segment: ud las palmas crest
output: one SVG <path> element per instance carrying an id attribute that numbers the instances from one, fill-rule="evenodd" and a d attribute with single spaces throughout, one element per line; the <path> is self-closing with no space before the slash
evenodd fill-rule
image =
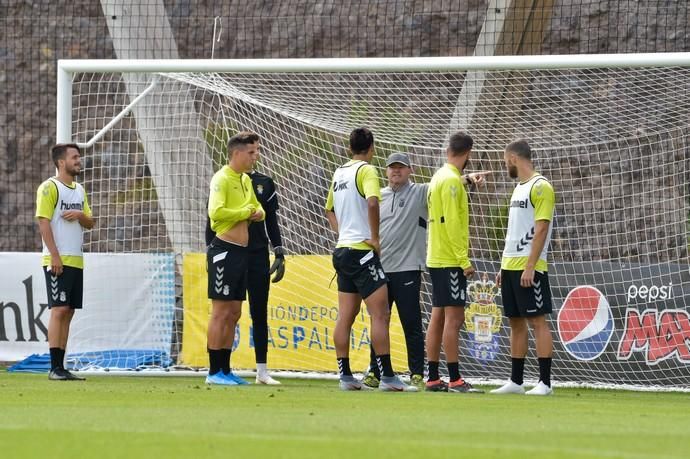
<path id="1" fill-rule="evenodd" d="M 494 299 L 498 293 L 498 288 L 494 282 L 489 280 L 488 276 L 485 272 L 481 280 L 469 283 L 467 290 L 470 302 L 465 311 L 465 325 L 471 342 L 470 353 L 477 361 L 486 362 L 494 360 L 499 350 L 498 335 L 502 322 L 502 314 Z"/>

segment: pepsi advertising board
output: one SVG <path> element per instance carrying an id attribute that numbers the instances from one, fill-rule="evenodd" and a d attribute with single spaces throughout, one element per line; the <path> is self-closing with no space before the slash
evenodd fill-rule
<path id="1" fill-rule="evenodd" d="M 583 383 L 676 386 L 690 386 L 690 268 L 686 265 L 659 264 L 651 265 L 598 262 L 552 263 L 549 268 L 549 278 L 553 300 L 553 312 L 550 316 L 554 346 L 554 380 Z M 510 376 L 509 328 L 507 319 L 502 316 L 500 288 L 494 284 L 498 263 L 475 262 L 479 276 L 468 283 L 468 304 L 466 308 L 466 322 L 461 338 L 461 368 L 468 377 L 494 378 L 498 375 Z M 538 373 L 533 338 L 530 334 L 530 350 L 526 363 L 526 378 L 536 378 Z"/>
<path id="2" fill-rule="evenodd" d="M 557 315 L 557 329 L 561 344 L 570 355 L 579 360 L 595 360 L 605 351 L 609 344 L 614 330 L 614 323 L 612 311 L 605 295 L 594 286 L 577 286 L 568 293 Z"/>

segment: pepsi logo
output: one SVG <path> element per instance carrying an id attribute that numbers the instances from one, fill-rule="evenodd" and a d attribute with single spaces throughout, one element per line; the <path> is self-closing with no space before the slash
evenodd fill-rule
<path id="1" fill-rule="evenodd" d="M 576 359 L 586 361 L 595 359 L 603 353 L 609 343 L 614 331 L 614 322 L 610 306 L 606 298 L 597 288 L 590 286 L 578 286 L 569 292 L 557 316 L 557 326 L 560 339 L 567 352 Z"/>

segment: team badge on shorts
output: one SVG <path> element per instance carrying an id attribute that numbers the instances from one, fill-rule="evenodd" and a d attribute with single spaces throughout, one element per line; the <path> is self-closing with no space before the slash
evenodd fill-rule
<path id="1" fill-rule="evenodd" d="M 495 283 L 489 280 L 489 276 L 485 273 L 481 280 L 468 283 L 467 290 L 470 304 L 465 308 L 465 325 L 471 343 L 470 350 L 472 357 L 481 362 L 493 361 L 499 352 L 498 334 L 502 324 L 502 314 L 494 299 L 500 291 Z"/>

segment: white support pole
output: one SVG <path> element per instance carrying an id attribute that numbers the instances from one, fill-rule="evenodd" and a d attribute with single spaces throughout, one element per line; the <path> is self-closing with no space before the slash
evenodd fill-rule
<path id="1" fill-rule="evenodd" d="M 57 78 L 57 96 L 56 119 L 56 143 L 70 143 L 72 139 L 72 74 L 68 71 L 58 65 Z"/>
<path id="2" fill-rule="evenodd" d="M 135 106 L 155 88 L 158 80 L 155 76 L 151 82 L 151 84 L 117 115 L 89 140 L 85 143 L 78 143 L 79 148 L 89 148 L 99 141 L 103 136 L 126 116 L 128 115 L 134 106 Z"/>
<path id="3" fill-rule="evenodd" d="M 486 77 L 486 70 L 468 71 L 461 90 L 449 128 L 449 134 L 458 130 L 469 130 L 482 94 Z M 499 39 L 502 35 L 508 9 L 511 5 L 512 0 L 490 0 L 486 10 L 486 16 L 479 37 L 475 46 L 474 56 L 495 56 Z"/>

